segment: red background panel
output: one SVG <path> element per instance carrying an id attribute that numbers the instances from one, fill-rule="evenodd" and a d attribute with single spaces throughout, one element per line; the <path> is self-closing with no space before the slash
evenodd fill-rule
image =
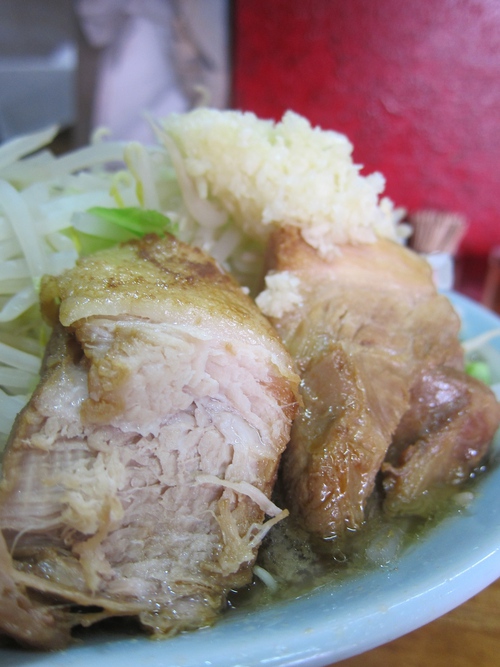
<path id="1" fill-rule="evenodd" d="M 411 210 L 430 208 L 465 213 L 471 225 L 462 246 L 463 253 L 484 256 L 493 245 L 500 245 L 500 0 L 234 0 L 234 108 L 254 111 L 261 117 L 279 119 L 288 108 L 308 117 L 314 125 L 344 132 L 354 144 L 354 161 L 365 166 L 364 172 L 381 171 L 387 179 L 386 191 L 396 204 Z"/>

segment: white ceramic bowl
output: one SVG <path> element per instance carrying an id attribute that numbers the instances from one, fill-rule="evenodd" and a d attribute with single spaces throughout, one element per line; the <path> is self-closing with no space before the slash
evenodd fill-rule
<path id="1" fill-rule="evenodd" d="M 5 667 L 35 666 L 66 667 L 137 667 L 141 665 L 149 667 L 321 667 L 381 645 L 425 624 L 454 608 L 487 586 L 500 576 L 500 465 L 495 465 L 478 483 L 473 501 L 464 512 L 451 515 L 416 541 L 389 567 L 381 568 L 318 588 L 299 598 L 254 611 L 236 611 L 224 616 L 215 627 L 186 634 L 168 640 L 154 641 L 141 637 L 125 638 L 96 633 L 91 639 L 62 652 L 49 654 L 16 650 L 0 649 L 0 666 Z M 500 319 L 474 302 L 452 293 L 451 298 L 463 320 L 464 338 L 470 338 L 480 333 L 500 326 Z M 500 339 L 491 343 L 491 360 L 495 377 L 500 379 Z M 500 437 L 496 437 L 495 450 L 500 456 Z"/>

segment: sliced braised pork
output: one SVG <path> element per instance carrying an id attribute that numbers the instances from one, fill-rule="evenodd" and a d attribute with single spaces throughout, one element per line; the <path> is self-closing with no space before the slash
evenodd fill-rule
<path id="1" fill-rule="evenodd" d="M 462 376 L 463 356 L 458 337 L 460 322 L 448 300 L 436 292 L 429 265 L 414 253 L 391 241 L 380 240 L 372 244 L 344 245 L 339 255 L 331 260 L 324 259 L 303 240 L 298 229 L 284 228 L 275 233 L 270 242 L 268 264 L 276 285 L 289 283 L 293 306 L 284 289 L 270 290 L 258 302 L 267 304 L 266 311 L 279 310 L 282 296 L 288 300 L 284 313 L 277 312 L 271 319 L 297 364 L 301 375 L 301 391 L 304 405 L 293 425 L 291 441 L 283 461 L 283 478 L 290 509 L 300 516 L 308 530 L 324 538 L 337 537 L 362 526 L 366 503 L 374 488 L 376 479 L 401 420 L 420 395 L 411 389 L 424 371 L 437 368 Z M 461 475 L 475 465 L 488 446 L 498 422 L 497 404 L 488 388 L 481 388 L 490 397 L 484 409 L 490 415 L 487 429 L 481 416 L 473 445 L 479 455 L 472 457 L 464 449 L 456 446 L 454 455 L 461 460 Z M 387 482 L 394 508 L 394 496 L 410 484 L 410 473 L 398 470 L 399 462 L 385 470 L 394 482 Z M 449 472 L 428 473 L 421 464 L 420 492 L 440 480 L 450 478 Z M 479 414 L 477 403 L 464 398 L 468 406 Z M 463 419 L 453 429 L 455 437 L 464 425 Z M 472 427 L 475 417 L 470 417 L 468 424 Z M 462 379 L 463 388 L 470 386 Z"/>
<path id="2" fill-rule="evenodd" d="M 382 468 L 384 475 L 383 483 L 386 495 L 384 506 L 389 513 L 400 514 L 429 515 L 429 505 L 435 501 L 428 489 L 457 484 L 469 478 L 472 469 L 479 466 L 498 427 L 500 419 L 500 407 L 493 393 L 486 385 L 458 370 L 445 367 L 432 367 L 423 369 L 412 386 L 410 408 L 401 420 Z"/>
<path id="3" fill-rule="evenodd" d="M 16 423 L 5 455 L 0 493 L 0 629 L 22 643 L 45 648 L 61 647 L 69 640 L 71 626 L 86 625 L 110 616 L 134 616 L 153 634 L 167 634 L 212 623 L 223 605 L 227 592 L 248 582 L 260 540 L 280 511 L 269 499 L 297 405 L 297 380 L 289 357 L 271 326 L 241 289 L 204 253 L 169 238 L 150 237 L 81 260 L 74 270 L 44 281 L 41 294 L 42 308 L 56 326 L 44 361 L 41 383 Z"/>

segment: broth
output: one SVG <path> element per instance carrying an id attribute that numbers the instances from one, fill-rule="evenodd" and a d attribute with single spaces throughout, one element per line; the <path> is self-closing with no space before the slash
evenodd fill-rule
<path id="1" fill-rule="evenodd" d="M 227 601 L 230 610 L 249 610 L 298 597 L 326 584 L 351 578 L 375 569 L 391 569 L 397 566 L 398 559 L 405 550 L 420 540 L 425 539 L 429 532 L 448 516 L 465 512 L 473 500 L 476 487 L 482 477 L 499 464 L 492 455 L 486 464 L 475 470 L 468 481 L 459 486 L 447 485 L 434 490 L 426 503 L 429 512 L 424 516 L 389 516 L 382 510 L 381 495 L 375 491 L 366 510 L 366 520 L 362 528 L 347 535 L 343 542 L 314 539 L 290 516 L 273 527 L 262 543 L 256 565 L 264 569 L 272 578 L 274 584 L 270 586 L 256 576 L 250 585 L 232 593 Z M 274 502 L 280 504 L 279 492 Z"/>

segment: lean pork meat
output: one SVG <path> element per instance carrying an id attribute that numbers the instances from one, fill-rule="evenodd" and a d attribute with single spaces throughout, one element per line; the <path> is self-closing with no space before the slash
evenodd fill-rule
<path id="1" fill-rule="evenodd" d="M 26 408 L 19 415 L 6 450 L 0 493 L 0 629 L 21 643 L 42 648 L 59 648 L 69 641 L 71 628 L 114 616 L 133 616 L 152 634 L 163 635 L 212 623 L 224 604 L 227 592 L 249 582 L 260 539 L 283 514 L 270 500 L 280 458 L 289 438 L 290 425 L 296 411 L 298 380 L 290 358 L 272 327 L 242 290 L 210 257 L 170 236 L 161 239 L 153 236 L 81 259 L 75 268 L 58 277 L 45 278 L 41 290 L 41 308 L 54 327 L 43 365 L 41 381 Z"/>
<path id="2" fill-rule="evenodd" d="M 323 538 L 339 538 L 363 525 L 366 504 L 375 487 L 377 476 L 384 464 L 388 511 L 413 513 L 433 486 L 464 480 L 485 454 L 500 420 L 499 404 L 488 387 L 465 377 L 462 349 L 458 339 L 460 321 L 447 298 L 436 291 L 429 266 L 424 259 L 392 240 L 380 239 L 374 243 L 344 244 L 335 257 L 326 259 L 305 242 L 297 228 L 285 227 L 275 232 L 270 242 L 268 256 L 269 275 L 290 283 L 294 301 L 288 299 L 283 313 L 270 318 L 296 362 L 300 373 L 303 404 L 292 428 L 291 441 L 283 461 L 283 484 L 290 510 L 302 518 L 305 528 Z M 420 407 L 420 412 L 432 412 L 437 423 L 439 414 L 448 416 L 424 435 L 425 421 L 417 427 L 411 417 Z M 278 310 L 283 288 L 256 300 Z M 406 435 L 398 436 L 403 445 L 392 449 L 390 461 L 383 463 L 400 424 L 406 424 Z M 433 409 L 438 396 L 448 406 Z M 447 377 L 447 394 L 438 391 Z"/>

